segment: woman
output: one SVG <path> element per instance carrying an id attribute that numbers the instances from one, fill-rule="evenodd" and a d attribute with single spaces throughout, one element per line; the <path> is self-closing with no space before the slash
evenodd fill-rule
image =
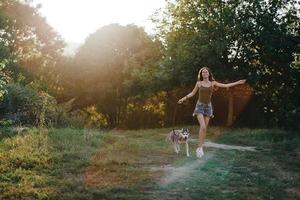
<path id="1" fill-rule="evenodd" d="M 245 80 L 240 80 L 232 83 L 228 83 L 226 84 L 220 83 L 214 80 L 213 76 L 209 68 L 208 67 L 204 67 L 199 70 L 198 76 L 198 80 L 193 90 L 187 95 L 179 100 L 178 103 L 180 104 L 182 103 L 189 98 L 193 97 L 199 89 L 199 96 L 194 112 L 193 111 L 193 116 L 197 116 L 198 121 L 200 126 L 199 133 L 199 145 L 196 151 L 196 153 L 197 157 L 201 158 L 204 154 L 203 150 L 203 146 L 206 135 L 206 133 L 210 118 L 213 117 L 213 111 L 211 101 L 211 97 L 213 92 L 213 88 L 216 87 L 228 88 L 237 85 L 246 83 L 245 82 Z"/>

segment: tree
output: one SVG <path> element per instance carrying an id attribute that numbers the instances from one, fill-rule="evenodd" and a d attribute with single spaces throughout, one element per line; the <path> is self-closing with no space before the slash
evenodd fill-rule
<path id="1" fill-rule="evenodd" d="M 75 56 L 73 63 L 66 70 L 66 76 L 71 78 L 64 81 L 63 85 L 65 93 L 76 98 L 75 104 L 77 108 L 83 108 L 90 105 L 96 105 L 98 111 L 102 113 L 108 120 L 109 126 L 113 127 L 121 123 L 122 119 L 126 116 L 128 98 L 137 95 L 140 88 L 145 88 L 145 77 L 151 78 L 151 73 L 157 65 L 160 55 L 160 48 L 159 43 L 155 42 L 143 29 L 133 25 L 122 26 L 117 24 L 111 24 L 101 28 L 87 38 L 84 44 L 80 47 L 78 52 Z"/>
<path id="2" fill-rule="evenodd" d="M 166 49 L 165 64 L 165 74 L 170 83 L 175 86 L 182 84 L 187 85 L 194 84 L 199 67 L 209 65 L 213 70 L 216 76 L 223 81 L 245 77 L 254 89 L 255 93 L 254 99 L 256 113 L 262 113 L 256 125 L 274 125 L 283 126 L 288 112 L 282 105 L 290 104 L 285 97 L 295 93 L 296 85 L 292 77 L 292 70 L 290 65 L 293 60 L 293 53 L 299 52 L 299 13 L 297 9 L 297 1 L 291 0 L 214 0 L 210 1 L 202 0 L 179 0 L 177 1 L 168 1 L 163 18 L 155 18 L 158 24 L 159 33 Z M 253 116 L 252 122 L 258 118 Z"/>
<path id="3" fill-rule="evenodd" d="M 47 84 L 51 86 L 51 70 L 55 64 L 57 57 L 61 55 L 64 44 L 59 35 L 47 23 L 45 18 L 41 17 L 40 13 L 38 12 L 39 6 L 35 7 L 31 5 L 31 1 L 5 0 L 1 0 L 0 7 L 0 35 L 1 41 L 0 41 L 3 51 L 1 51 L 6 61 L 6 71 L 8 71 L 14 81 L 26 84 L 35 81 L 40 81 L 40 83 L 44 83 L 48 80 Z"/>
<path id="4" fill-rule="evenodd" d="M 42 17 L 38 11 L 39 7 L 35 7 L 31 5 L 31 1 L 5 0 L 0 0 L 0 73 L 1 77 L 0 79 L 1 117 L 15 118 L 10 116 L 23 116 L 15 120 L 22 123 L 32 119 L 32 114 L 43 113 L 38 119 L 44 119 L 44 111 L 51 109 L 53 106 L 47 103 L 49 98 L 54 103 L 54 98 L 44 91 L 51 92 L 52 86 L 56 84 L 56 78 L 52 70 L 56 63 L 57 58 L 61 55 L 64 44 L 59 35 L 47 24 L 46 19 Z M 17 93 L 11 92 L 5 93 L 4 86 L 11 81 L 13 88 L 8 85 L 8 89 L 16 88 Z M 22 99 L 16 104 L 11 103 L 10 100 L 15 95 L 16 99 Z M 42 120 L 35 124 L 45 124 Z M 35 105 L 43 105 L 41 110 L 38 109 L 42 107 Z M 8 107 L 6 102 L 10 105 L 15 105 Z M 22 111 L 21 107 L 25 108 Z"/>

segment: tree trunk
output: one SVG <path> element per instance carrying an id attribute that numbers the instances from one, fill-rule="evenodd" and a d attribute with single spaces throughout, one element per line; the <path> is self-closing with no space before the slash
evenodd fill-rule
<path id="1" fill-rule="evenodd" d="M 225 125 L 230 126 L 231 126 L 233 122 L 233 95 L 231 90 L 228 90 L 228 111 L 227 120 L 227 124 Z"/>

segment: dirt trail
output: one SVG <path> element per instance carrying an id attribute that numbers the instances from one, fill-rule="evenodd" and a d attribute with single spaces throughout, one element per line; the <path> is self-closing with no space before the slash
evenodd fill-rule
<path id="1" fill-rule="evenodd" d="M 198 169 L 205 165 L 204 164 L 214 156 L 214 151 L 207 151 L 203 157 L 199 159 L 195 157 L 195 160 L 189 161 L 188 161 L 181 166 L 177 167 L 171 166 L 172 165 L 167 165 L 160 167 L 152 167 L 151 170 L 156 171 L 156 170 L 160 170 L 164 171 L 165 175 L 163 177 L 162 176 L 158 182 L 161 186 L 165 186 L 173 183 L 183 181 L 187 178 L 190 177 L 195 170 L 200 170 Z M 251 146 L 242 146 L 228 145 L 215 143 L 210 141 L 206 141 L 204 145 L 204 147 L 218 148 L 218 149 L 229 150 L 250 151 L 256 151 L 255 147 Z M 192 138 L 191 142 L 197 142 L 197 140 Z M 192 157 L 195 156 L 192 153 Z"/>
<path id="2" fill-rule="evenodd" d="M 165 167 L 166 175 L 162 177 L 159 181 L 159 184 L 163 186 L 174 183 L 179 181 L 184 180 L 190 176 L 194 171 L 198 169 L 206 163 L 207 161 L 208 160 L 212 158 L 213 154 L 212 152 L 208 152 L 210 153 L 206 153 L 201 159 L 197 159 L 197 157 L 195 160 L 187 162 L 183 165 L 178 167 L 173 167 L 171 166 Z"/>
<path id="3" fill-rule="evenodd" d="M 256 147 L 252 146 L 244 146 L 230 145 L 215 143 L 208 140 L 206 142 L 205 140 L 204 147 L 209 147 L 221 149 L 228 150 L 232 150 L 249 151 L 256 151 Z M 198 139 L 192 139 L 189 141 L 194 142 L 198 142 Z"/>
<path id="4" fill-rule="evenodd" d="M 204 146 L 206 147 L 210 147 L 222 149 L 227 150 L 232 150 L 249 151 L 256 151 L 255 147 L 251 146 L 238 146 L 232 145 L 220 144 L 208 141 L 206 142 L 205 142 Z"/>

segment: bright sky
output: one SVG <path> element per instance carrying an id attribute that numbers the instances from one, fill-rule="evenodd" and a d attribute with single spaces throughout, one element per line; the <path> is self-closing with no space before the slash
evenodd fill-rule
<path id="1" fill-rule="evenodd" d="M 43 16 L 46 17 L 48 22 L 63 38 L 67 42 L 83 43 L 87 36 L 101 27 L 113 23 L 118 23 L 122 25 L 126 25 L 132 23 L 145 28 L 146 32 L 152 33 L 154 26 L 149 19 L 150 15 L 154 13 L 156 10 L 165 6 L 165 0 L 36 0 L 33 2 L 42 4 L 40 11 Z"/>

